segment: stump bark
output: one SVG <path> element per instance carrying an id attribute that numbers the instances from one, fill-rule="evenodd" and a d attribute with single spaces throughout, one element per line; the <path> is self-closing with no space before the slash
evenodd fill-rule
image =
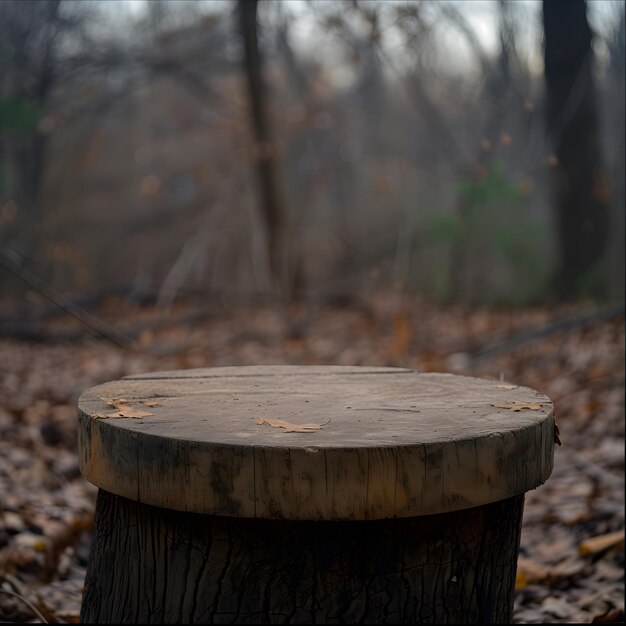
<path id="1" fill-rule="evenodd" d="M 81 621 L 85 623 L 461 623 L 511 623 L 514 586 L 524 496 L 452 513 L 419 517 L 356 522 L 260 520 L 183 513 L 144 505 L 101 491 L 98 497 L 94 544 L 87 576 Z"/>
<path id="2" fill-rule="evenodd" d="M 524 492 L 544 482 L 552 470 L 554 412 L 550 400 L 533 390 L 492 381 L 385 368 L 296 367 L 249 367 L 157 373 L 108 383 L 87 391 L 79 401 L 81 471 L 99 488 L 92 552 L 86 578 L 81 620 L 86 623 L 505 623 L 511 621 Z"/>

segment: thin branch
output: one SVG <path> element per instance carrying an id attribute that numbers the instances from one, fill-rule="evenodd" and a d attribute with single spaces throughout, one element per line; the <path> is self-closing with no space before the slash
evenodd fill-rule
<path id="1" fill-rule="evenodd" d="M 64 311 L 75 318 L 88 328 L 100 336 L 123 348 L 128 348 L 132 346 L 134 340 L 105 323 L 81 308 L 72 301 L 50 287 L 40 278 L 14 261 L 5 249 L 0 249 L 0 264 L 32 288 L 47 298 Z"/>
<path id="2" fill-rule="evenodd" d="M 44 623 L 49 623 L 39 610 L 27 599 L 21 595 L 15 592 L 0 588 L 0 593 L 2 593 L 14 597 L 18 599 L 28 606 L 35 615 Z"/>
<path id="3" fill-rule="evenodd" d="M 475 30 L 470 26 L 458 9 L 447 3 L 441 2 L 437 4 L 442 14 L 450 20 L 460 33 L 464 36 L 479 62 L 485 75 L 489 75 L 492 69 L 492 64 L 479 39 L 476 34 Z"/>
<path id="4" fill-rule="evenodd" d="M 582 328 L 601 321 L 610 320 L 624 315 L 624 305 L 617 305 L 555 321 L 534 329 L 526 330 L 508 339 L 469 355 L 472 362 L 487 358 L 492 358 L 498 355 L 512 350 L 520 346 L 558 332 Z"/>

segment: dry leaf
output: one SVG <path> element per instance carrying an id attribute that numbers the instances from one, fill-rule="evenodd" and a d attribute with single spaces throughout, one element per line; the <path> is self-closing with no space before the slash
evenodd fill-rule
<path id="1" fill-rule="evenodd" d="M 413 335 L 413 330 L 411 318 L 409 312 L 406 308 L 402 308 L 394 314 L 393 323 L 393 344 L 390 351 L 392 358 L 396 359 L 400 358 L 406 354 L 410 345 Z"/>
<path id="2" fill-rule="evenodd" d="M 625 530 L 614 532 L 589 538 L 580 543 L 579 548 L 579 554 L 582 556 L 591 555 L 595 555 L 617 546 L 624 545 L 625 537 Z"/>
<path id="3" fill-rule="evenodd" d="M 495 386 L 495 387 L 501 389 L 505 389 L 509 390 L 516 389 L 520 386 L 519 385 L 509 384 L 500 384 Z"/>
<path id="4" fill-rule="evenodd" d="M 153 415 L 153 413 L 148 412 L 134 409 L 131 407 L 124 407 L 118 411 L 114 411 L 110 413 L 94 413 L 93 417 L 97 419 L 120 418 L 134 418 L 139 419 L 144 417 Z"/>
<path id="5" fill-rule="evenodd" d="M 571 605 L 558 598 L 550 596 L 544 599 L 541 604 L 540 612 L 551 615 L 561 619 L 565 619 L 571 616 L 572 610 Z"/>
<path id="6" fill-rule="evenodd" d="M 273 419 L 269 419 L 259 418 L 256 423 L 259 425 L 268 425 L 277 428 L 283 429 L 287 432 L 312 432 L 323 427 L 326 424 L 315 424 L 311 423 L 307 424 L 294 424 L 283 420 Z"/>
<path id="7" fill-rule="evenodd" d="M 491 405 L 495 407 L 500 408 L 510 409 L 514 411 L 519 411 L 525 409 L 535 410 L 539 410 L 543 407 L 538 403 L 530 402 L 507 401 L 499 403 L 491 403 Z"/>
<path id="8" fill-rule="evenodd" d="M 527 577 L 524 572 L 518 570 L 516 573 L 515 588 L 516 591 L 523 589 L 527 587 L 529 583 Z"/>
<path id="9" fill-rule="evenodd" d="M 518 559 L 515 588 L 519 590 L 524 588 L 529 585 L 542 583 L 546 581 L 550 574 L 551 570 L 550 568 L 539 564 L 529 559 L 520 556 Z"/>
<path id="10" fill-rule="evenodd" d="M 543 584 L 549 586 L 555 586 L 565 580 L 570 580 L 579 577 L 586 566 L 585 562 L 575 557 L 571 557 L 555 566 L 547 566 L 541 565 L 527 558 L 519 557 L 517 568 L 515 588 L 519 590 L 524 588 L 529 585 Z"/>
<path id="11" fill-rule="evenodd" d="M 594 575 L 595 580 L 605 581 L 609 584 L 619 584 L 620 580 L 623 584 L 624 574 L 624 568 L 617 565 L 618 560 L 613 557 L 618 556 L 616 552 L 612 555 L 606 555 L 606 558 L 598 559 L 593 563 Z"/>
<path id="12" fill-rule="evenodd" d="M 119 408 L 124 405 L 130 403 L 128 402 L 133 402 L 122 398 L 101 398 L 101 400 L 110 406 L 117 408 Z"/>
<path id="13" fill-rule="evenodd" d="M 592 623 L 624 623 L 624 612 L 623 608 L 614 608 L 602 614 L 597 615 L 593 618 Z"/>
<path id="14" fill-rule="evenodd" d="M 66 623 L 73 624 L 80 624 L 80 611 L 66 611 L 62 612 L 58 612 L 57 617 L 62 620 Z"/>
<path id="15" fill-rule="evenodd" d="M 136 403 L 136 401 L 121 399 L 110 399 L 100 398 L 107 404 L 115 408 L 115 410 L 109 413 L 94 413 L 93 416 L 95 419 L 122 418 L 133 418 L 140 419 L 144 417 L 154 415 L 152 413 L 134 408 L 129 403 Z M 151 403 L 149 406 L 153 406 Z"/>

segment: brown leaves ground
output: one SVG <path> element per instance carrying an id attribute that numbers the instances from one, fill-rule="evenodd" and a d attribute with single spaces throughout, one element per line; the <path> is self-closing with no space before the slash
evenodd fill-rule
<path id="1" fill-rule="evenodd" d="M 536 328 L 580 310 L 581 306 L 556 309 L 472 310 L 402 300 L 399 323 L 397 299 L 376 296 L 343 308 L 313 307 L 282 312 L 271 307 L 237 308 L 214 313 L 204 321 L 179 304 L 169 314 L 186 316 L 186 323 L 155 326 L 130 352 L 87 337 L 78 343 L 30 343 L 0 339 L 0 591 L 0 621 L 41 621 L 36 611 L 49 621 L 76 622 L 89 548 L 95 490 L 79 476 L 76 454 L 76 399 L 87 387 L 126 375 L 150 370 L 242 364 L 307 364 L 392 365 L 427 371 L 446 371 L 489 378 L 502 386 L 504 398 L 514 398 L 516 384 L 532 387 L 553 399 L 564 447 L 556 449 L 554 473 L 546 484 L 526 495 L 514 620 L 522 624 L 623 621 L 624 577 L 624 549 L 615 538 L 624 528 L 624 318 L 548 335 L 488 359 L 473 360 L 471 354 L 530 328 Z M 110 305 L 97 313 L 114 327 L 149 322 L 159 314 L 153 309 L 132 309 Z M 146 410 L 139 404 L 109 404 L 117 412 Z M 601 551 L 585 549 L 595 537 L 609 536 Z M 74 323 L 60 318 L 50 322 L 50 329 Z"/>

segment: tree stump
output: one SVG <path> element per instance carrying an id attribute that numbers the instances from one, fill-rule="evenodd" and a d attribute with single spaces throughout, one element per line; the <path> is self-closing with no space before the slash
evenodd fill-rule
<path id="1" fill-rule="evenodd" d="M 131 376 L 90 389 L 79 400 L 79 448 L 81 472 L 99 488 L 92 548 L 80 620 L 87 623 L 511 623 L 524 493 L 543 483 L 552 472 L 555 411 L 549 398 L 531 389 L 482 379 L 393 368 L 321 366 L 271 366 L 200 369 Z"/>

